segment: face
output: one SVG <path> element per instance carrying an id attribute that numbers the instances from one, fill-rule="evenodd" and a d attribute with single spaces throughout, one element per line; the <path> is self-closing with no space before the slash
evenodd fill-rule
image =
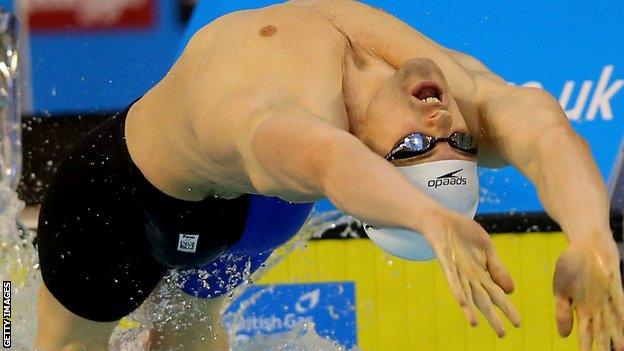
<path id="1" fill-rule="evenodd" d="M 366 92 L 359 94 L 360 100 L 356 102 L 367 108 L 353 108 L 348 110 L 363 112 L 350 114 L 351 132 L 361 140 L 372 150 L 381 156 L 385 156 L 399 140 L 411 133 L 420 133 L 436 137 L 448 137 L 454 132 L 469 132 L 466 123 L 451 93 L 443 73 L 435 63 L 428 59 L 411 59 L 396 70 L 392 68 L 382 75 L 377 68 L 375 74 L 366 75 L 360 72 L 359 87 Z M 452 148 L 445 142 L 438 142 L 432 150 L 425 154 L 406 160 L 392 161 L 398 165 L 406 165 L 444 159 L 476 160 L 475 156 Z"/>

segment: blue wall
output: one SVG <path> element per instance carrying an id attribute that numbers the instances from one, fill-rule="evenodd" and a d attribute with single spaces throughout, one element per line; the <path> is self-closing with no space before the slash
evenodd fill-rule
<path id="1" fill-rule="evenodd" d="M 580 86 L 585 80 L 593 83 L 580 113 L 571 115 L 575 129 L 589 141 L 603 176 L 608 180 L 624 133 L 624 94 L 620 86 L 624 83 L 624 26 L 620 23 L 624 15 L 624 1 L 569 2 L 557 1 L 550 2 L 518 0 L 504 2 L 480 0 L 468 2 L 458 0 L 442 2 L 429 0 L 413 1 L 367 0 L 369 4 L 381 7 L 400 18 L 441 44 L 475 55 L 508 81 L 520 84 L 535 80 L 559 99 L 566 82 L 569 88 L 574 84 L 567 106 L 568 111 L 574 106 L 579 96 Z M 151 31 L 105 32 L 97 34 L 53 34 L 32 36 L 34 109 L 53 113 L 71 111 L 91 111 L 119 109 L 146 90 L 164 74 L 172 62 L 183 34 L 177 21 L 173 0 L 158 0 L 158 26 Z M 480 179 L 482 184 L 482 202 L 478 212 L 504 212 L 526 210 L 541 210 L 533 186 L 512 168 L 498 171 L 482 171 Z M 236 9 L 263 6 L 277 1 L 204 0 L 193 19 L 189 33 L 222 14 Z M 592 101 L 597 109 L 595 114 L 589 112 Z M 602 73 L 604 87 L 597 87 Z"/>
<path id="2" fill-rule="evenodd" d="M 0 0 L 0 7 L 7 10 L 11 11 L 15 10 L 14 9 L 13 5 L 14 7 L 13 1 L 9 0 Z"/>
<path id="3" fill-rule="evenodd" d="M 154 28 L 143 30 L 113 30 L 94 32 L 75 32 L 67 31 L 31 34 L 31 49 L 33 100 L 35 112 L 52 114 L 75 111 L 88 112 L 115 110 L 125 106 L 160 80 L 171 64 L 178 46 L 183 27 L 177 20 L 176 6 L 174 0 L 157 0 L 156 24 Z"/>

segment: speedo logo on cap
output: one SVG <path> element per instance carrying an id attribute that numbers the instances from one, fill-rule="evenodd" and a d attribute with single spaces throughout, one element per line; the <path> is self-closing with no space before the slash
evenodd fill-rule
<path id="1" fill-rule="evenodd" d="M 467 185 L 467 178 L 460 176 L 455 175 L 464 169 L 460 169 L 443 175 L 441 175 L 434 179 L 428 180 L 427 186 L 431 188 L 436 188 L 440 186 L 452 186 Z"/>

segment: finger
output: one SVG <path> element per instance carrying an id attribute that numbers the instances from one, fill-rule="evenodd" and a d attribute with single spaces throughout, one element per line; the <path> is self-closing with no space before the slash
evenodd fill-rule
<path id="1" fill-rule="evenodd" d="M 609 331 L 610 336 L 614 344 L 615 350 L 620 351 L 624 351 L 624 338 L 622 326 L 622 322 L 616 316 L 617 312 L 610 309 L 606 309 L 604 314 L 605 318 L 604 321 Z"/>
<path id="2" fill-rule="evenodd" d="M 476 314 L 476 308 L 473 297 L 472 292 L 468 278 L 465 275 L 458 272 L 462 286 L 466 296 L 467 303 L 465 307 L 463 307 L 464 313 L 470 324 L 470 325 L 474 327 L 478 325 L 478 320 Z"/>
<path id="3" fill-rule="evenodd" d="M 479 284 L 475 284 L 471 283 L 473 290 L 473 294 L 476 305 L 486 318 L 493 329 L 496 332 L 497 336 L 501 338 L 505 336 L 505 330 L 501 320 L 497 314 L 495 310 L 488 294 L 484 287 Z"/>
<path id="4" fill-rule="evenodd" d="M 601 312 L 597 312 L 592 321 L 592 333 L 598 347 L 598 350 L 603 351 L 610 351 L 610 340 L 609 335 L 607 330 L 604 326 L 603 320 L 603 316 Z"/>
<path id="5" fill-rule="evenodd" d="M 512 324 L 517 328 L 520 326 L 520 317 L 518 312 L 515 307 L 512 303 L 509 298 L 505 293 L 499 286 L 495 284 L 489 279 L 484 272 L 482 279 L 482 283 L 494 304 L 499 307 Z"/>
<path id="6" fill-rule="evenodd" d="M 438 260 L 440 264 L 446 279 L 449 284 L 452 293 L 462 308 L 466 306 L 467 302 L 464 290 L 463 289 L 459 280 L 457 269 L 454 263 L 450 263 L 446 255 L 438 255 Z"/>
<path id="7" fill-rule="evenodd" d="M 487 269 L 492 279 L 497 285 L 501 287 L 504 292 L 508 294 L 513 292 L 515 287 L 512 279 L 510 275 L 495 251 L 493 245 L 490 245 L 487 250 Z"/>
<path id="8" fill-rule="evenodd" d="M 622 286 L 621 280 L 618 278 L 614 280 L 611 289 L 611 295 L 614 307 L 617 312 L 619 321 L 624 321 L 624 292 Z"/>
<path id="9" fill-rule="evenodd" d="M 558 331 L 561 336 L 566 337 L 570 335 L 573 325 L 573 312 L 570 299 L 559 294 L 556 298 L 556 315 L 557 325 Z"/>
<path id="10" fill-rule="evenodd" d="M 153 329 L 149 329 L 145 331 L 144 331 L 139 334 L 139 341 L 142 346 L 143 344 L 143 351 L 147 351 L 151 350 L 152 342 L 155 337 L 156 339 L 156 333 Z"/>
<path id="11" fill-rule="evenodd" d="M 590 320 L 588 316 L 582 316 L 581 317 L 579 313 L 579 327 L 578 331 L 580 347 L 580 351 L 591 351 L 592 343 L 592 337 L 591 324 Z"/>

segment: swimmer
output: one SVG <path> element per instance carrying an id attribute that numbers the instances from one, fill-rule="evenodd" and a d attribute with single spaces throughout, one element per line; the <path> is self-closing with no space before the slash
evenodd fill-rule
<path id="1" fill-rule="evenodd" d="M 486 231 L 470 218 L 450 210 L 415 186 L 396 166 L 443 164 L 448 161 L 477 162 L 484 167 L 515 166 L 535 184 L 547 213 L 560 224 L 570 244 L 557 262 L 554 280 L 559 334 L 569 335 L 576 314 L 582 351 L 594 344 L 607 351 L 611 342 L 623 350 L 624 297 L 620 283 L 619 256 L 609 225 L 609 210 L 605 186 L 585 142 L 573 131 L 557 101 L 543 90 L 510 86 L 473 57 L 440 46 L 389 14 L 351 0 L 299 0 L 256 10 L 236 12 L 217 19 L 196 33 L 168 74 L 136 102 L 89 134 L 61 164 L 41 209 L 38 244 L 43 282 L 39 302 L 39 327 L 36 345 L 41 350 L 104 350 L 116 321 L 135 310 L 150 294 L 169 268 L 190 269 L 203 266 L 209 274 L 207 286 L 192 275 L 182 288 L 186 293 L 180 303 L 204 299 L 208 318 L 186 316 L 194 325 L 180 333 L 163 327 L 162 343 L 152 343 L 152 349 L 228 350 L 224 331 L 215 339 L 207 324 L 219 325 L 219 312 L 224 296 L 242 281 L 230 280 L 233 270 L 255 270 L 274 248 L 287 241 L 303 224 L 314 202 L 326 196 L 339 209 L 374 227 L 402 228 L 423 234 L 435 253 L 453 294 L 471 325 L 477 325 L 479 310 L 498 336 L 506 334 L 496 308 L 517 327 L 521 319 L 507 296 L 515 288 Z"/>

